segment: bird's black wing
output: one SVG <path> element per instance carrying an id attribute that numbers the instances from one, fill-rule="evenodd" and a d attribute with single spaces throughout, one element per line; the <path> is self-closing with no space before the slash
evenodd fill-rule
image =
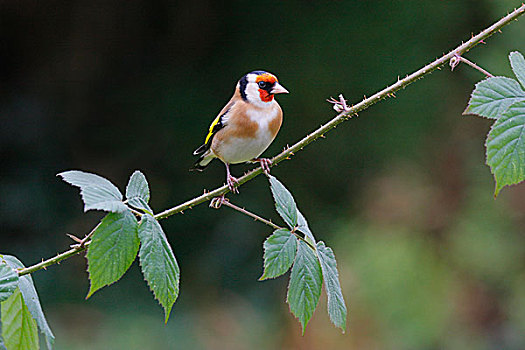
<path id="1" fill-rule="evenodd" d="M 202 154 L 208 150 L 211 146 L 211 143 L 214 135 L 225 126 L 227 125 L 227 115 L 233 105 L 233 102 L 231 105 L 227 106 L 226 110 L 222 113 L 217 116 L 211 124 L 209 128 L 209 131 L 205 139 L 205 143 L 195 150 L 193 154 L 196 155 Z"/>

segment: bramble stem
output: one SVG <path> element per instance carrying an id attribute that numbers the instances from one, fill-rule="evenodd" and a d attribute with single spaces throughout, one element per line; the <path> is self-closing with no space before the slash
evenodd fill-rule
<path id="1" fill-rule="evenodd" d="M 41 269 L 44 269 L 48 266 L 59 263 L 61 261 L 79 253 L 87 249 L 87 248 L 91 242 L 91 238 L 96 230 L 100 226 L 100 222 L 77 244 L 72 246 L 72 249 L 62 253 L 58 254 L 54 257 L 50 258 L 39 263 L 26 268 L 20 269 L 18 271 L 19 276 L 32 273 Z"/>
<path id="2" fill-rule="evenodd" d="M 242 213 L 255 219 L 256 220 L 261 222 L 275 229 L 285 229 L 275 224 L 269 220 L 263 218 L 243 208 L 237 206 L 233 204 L 228 200 L 223 200 L 221 204 L 229 207 Z"/>
<path id="3" fill-rule="evenodd" d="M 477 70 L 488 77 L 495 77 L 491 73 L 480 67 L 474 63 L 463 57 L 458 54 L 457 54 L 450 60 L 451 70 L 452 70 L 460 63 L 458 62 L 463 62 L 475 69 Z"/>
<path id="4" fill-rule="evenodd" d="M 489 37 L 506 25 L 515 20 L 525 12 L 525 4 L 524 4 L 489 27 L 445 55 L 384 89 L 354 105 L 349 107 L 347 111 L 343 111 L 334 118 L 292 146 L 283 151 L 272 159 L 272 166 L 276 165 L 284 160 L 288 159 L 295 153 L 299 151 L 312 142 L 322 137 L 329 131 L 359 112 L 364 110 L 383 99 L 393 96 L 398 91 L 413 83 L 428 74 L 446 64 L 456 55 L 461 55 Z M 228 186 L 223 186 L 187 201 L 174 207 L 155 215 L 155 219 L 162 219 L 191 208 L 197 205 L 229 192 Z M 263 172 L 261 167 L 258 167 L 239 178 L 238 177 L 239 186 L 249 181 Z"/>
<path id="5" fill-rule="evenodd" d="M 91 232 L 84 237 L 79 243 L 80 246 L 85 246 L 88 241 L 89 239 L 89 242 L 94 233 L 100 225 L 101 223 L 99 222 L 91 231 Z"/>
<path id="6" fill-rule="evenodd" d="M 271 166 L 272 167 L 289 158 L 312 142 L 325 136 L 323 135 L 341 123 L 374 104 L 388 97 L 393 97 L 394 93 L 402 89 L 444 65 L 448 62 L 456 55 L 460 56 L 486 39 L 512 21 L 517 19 L 525 13 L 525 4 L 524 4 L 512 12 L 478 34 L 445 55 L 402 79 L 369 97 L 364 99 L 356 105 L 351 106 L 301 140 L 274 157 Z M 223 185 L 210 192 L 208 192 L 164 211 L 154 216 L 157 220 L 162 219 L 191 208 L 202 203 L 230 192 L 227 185 Z M 37 271 L 53 264 L 57 263 L 86 249 L 91 241 L 87 241 L 82 245 L 78 245 L 71 249 L 54 257 L 24 269 L 19 270 L 20 276 Z M 239 186 L 251 180 L 264 172 L 260 166 L 252 170 L 238 179 Z"/>
<path id="7" fill-rule="evenodd" d="M 286 230 L 288 229 L 281 227 L 268 220 L 263 218 L 243 208 L 237 206 L 233 204 L 228 200 L 222 200 L 221 205 L 225 205 L 244 214 L 253 218 L 257 221 L 259 221 L 277 230 L 279 229 Z M 299 239 L 307 243 L 309 247 L 315 251 L 317 249 L 303 237 L 296 232 L 296 228 L 289 231 Z"/>
<path id="8" fill-rule="evenodd" d="M 87 249 L 91 242 L 92 241 L 88 241 L 83 244 L 77 244 L 71 249 L 62 253 L 56 255 L 56 256 L 26 268 L 20 269 L 17 271 L 19 276 L 24 276 L 22 275 L 30 274 L 41 269 L 44 269 L 49 266 L 56 264 L 63 260 L 75 255 Z"/>

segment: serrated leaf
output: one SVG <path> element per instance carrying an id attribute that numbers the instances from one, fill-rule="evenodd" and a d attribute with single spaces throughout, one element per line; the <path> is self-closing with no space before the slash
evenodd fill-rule
<path id="1" fill-rule="evenodd" d="M 306 326 L 317 306 L 321 292 L 323 279 L 320 264 L 316 254 L 304 241 L 299 241 L 296 258 L 291 273 L 287 296 L 287 301 L 290 307 L 291 312 L 298 318 L 302 326 L 303 335 Z"/>
<path id="2" fill-rule="evenodd" d="M 297 207 L 293 197 L 283 184 L 273 176 L 269 175 L 269 179 L 271 191 L 274 198 L 276 209 L 279 214 L 292 230 L 297 224 Z"/>
<path id="3" fill-rule="evenodd" d="M 513 79 L 505 77 L 490 77 L 476 84 L 467 107 L 463 114 L 476 114 L 487 118 L 498 119 L 507 108 L 515 102 L 525 100 L 525 92 L 517 81 Z"/>
<path id="4" fill-rule="evenodd" d="M 6 347 L 10 350 L 32 350 L 39 349 L 39 343 L 37 325 L 26 305 L 19 289 L 17 289 L 8 299 L 1 303 L 2 327 L 2 337 Z"/>
<path id="5" fill-rule="evenodd" d="M 19 278 L 19 289 L 22 294 L 24 302 L 32 316 L 35 319 L 40 331 L 45 337 L 47 348 L 52 350 L 55 338 L 48 324 L 42 309 L 39 298 L 32 279 L 30 275 L 25 275 L 20 277 Z M 16 257 L 8 255 L 3 255 L 2 258 L 14 269 L 20 269 L 25 267 Z"/>
<path id="6" fill-rule="evenodd" d="M 487 163 L 490 167 L 496 181 L 495 196 L 497 196 L 500 190 L 505 186 L 519 183 L 525 179 L 525 101 L 511 105 L 501 118 L 496 121 L 489 132 L 486 143 L 487 153 Z"/>
<path id="7" fill-rule="evenodd" d="M 134 207 L 142 210 L 150 214 L 153 214 L 151 209 L 148 204 L 150 198 L 150 194 L 148 184 L 145 176 L 141 172 L 137 170 L 132 175 L 130 179 L 126 188 L 126 197 L 129 204 Z"/>
<path id="8" fill-rule="evenodd" d="M 0 258 L 0 302 L 4 301 L 12 295 L 17 288 L 19 279 L 18 273 L 5 262 Z"/>
<path id="9" fill-rule="evenodd" d="M 511 52 L 509 56 L 509 58 L 511 65 L 512 69 L 518 80 L 521 84 L 524 89 L 525 89 L 525 59 L 521 53 L 516 51 L 517 52 Z"/>
<path id="10" fill-rule="evenodd" d="M 263 245 L 264 247 L 264 271 L 259 280 L 263 280 L 271 278 L 275 278 L 287 272 L 294 261 L 297 250 L 297 238 L 288 229 L 278 229 L 270 236 L 266 240 Z"/>
<path id="11" fill-rule="evenodd" d="M 331 248 L 326 246 L 322 241 L 317 244 L 317 251 L 322 271 L 328 302 L 328 313 L 333 324 L 341 329 L 344 334 L 346 327 L 347 310 L 340 285 L 335 256 Z"/>
<path id="12" fill-rule="evenodd" d="M 84 211 L 93 210 L 100 210 L 114 212 L 123 212 L 129 209 L 127 207 L 122 201 L 123 197 L 117 187 L 108 180 L 98 175 L 75 170 L 61 173 L 57 175 L 62 177 L 64 181 L 72 185 L 80 188 L 81 192 L 81 196 L 84 203 Z"/>
<path id="13" fill-rule="evenodd" d="M 144 214 L 141 222 L 139 226 L 138 233 L 141 245 L 139 252 L 140 263 L 144 277 L 153 293 L 155 297 L 163 307 L 165 311 L 165 322 L 167 322 L 172 307 L 178 297 L 179 289 L 180 270 L 170 245 L 160 225 L 157 220 L 148 214 Z"/>
<path id="14" fill-rule="evenodd" d="M 138 227 L 138 223 L 134 215 L 131 212 L 127 211 L 123 213 L 110 213 L 104 217 L 99 225 L 94 232 L 87 254 L 89 279 L 90 279 L 90 289 L 86 298 L 88 298 L 99 289 L 103 287 L 111 284 L 120 279 L 132 264 L 137 254 L 139 248 Z"/>
<path id="15" fill-rule="evenodd" d="M 139 197 L 143 199 L 146 203 L 149 201 L 150 195 L 148 184 L 146 178 L 142 172 L 136 170 L 131 176 L 126 189 L 126 197 L 128 198 Z"/>

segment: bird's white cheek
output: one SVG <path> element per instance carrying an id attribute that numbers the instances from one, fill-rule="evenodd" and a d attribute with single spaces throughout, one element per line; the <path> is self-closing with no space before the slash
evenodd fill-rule
<path id="1" fill-rule="evenodd" d="M 247 85 L 246 90 L 246 94 L 249 102 L 253 103 L 259 101 L 260 101 L 259 92 L 258 93 L 258 88 L 255 84 L 251 84 L 251 83 Z"/>
<path id="2" fill-rule="evenodd" d="M 254 105 L 260 108 L 265 108 L 271 105 L 273 101 L 273 100 L 268 102 L 262 101 L 260 96 L 259 87 L 255 84 L 248 84 L 247 88 L 246 89 L 246 93 L 248 101 Z"/>

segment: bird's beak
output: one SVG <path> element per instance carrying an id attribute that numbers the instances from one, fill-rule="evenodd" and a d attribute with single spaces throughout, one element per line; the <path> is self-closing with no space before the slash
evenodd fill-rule
<path id="1" fill-rule="evenodd" d="M 276 82 L 271 91 L 271 94 L 288 93 L 290 92 L 280 84 Z"/>

